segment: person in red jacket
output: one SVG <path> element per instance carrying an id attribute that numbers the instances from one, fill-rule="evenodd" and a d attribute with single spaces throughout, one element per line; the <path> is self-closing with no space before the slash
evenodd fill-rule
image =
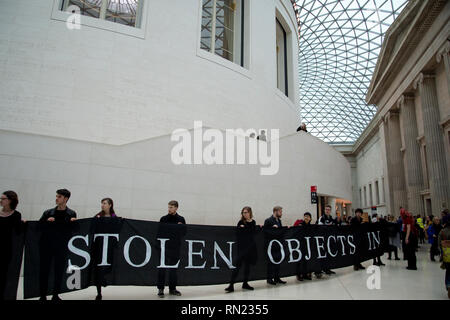
<path id="1" fill-rule="evenodd" d="M 416 257 L 417 237 L 418 233 L 415 227 L 415 222 L 411 214 L 401 207 L 400 213 L 402 220 L 403 226 L 402 224 L 403 239 L 405 251 L 405 255 L 408 262 L 408 265 L 406 269 L 411 270 L 417 270 L 416 260 L 417 261 Z"/>

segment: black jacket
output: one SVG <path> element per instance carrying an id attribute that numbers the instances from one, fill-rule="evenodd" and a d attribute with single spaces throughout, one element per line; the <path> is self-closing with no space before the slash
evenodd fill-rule
<path id="1" fill-rule="evenodd" d="M 325 214 L 324 214 L 320 217 L 319 222 L 319 224 L 324 225 L 336 225 L 336 220 L 331 217 L 331 216 L 332 215 L 328 216 Z"/>
<path id="2" fill-rule="evenodd" d="M 54 217 L 56 222 L 70 222 L 71 218 L 76 218 L 77 216 L 76 212 L 68 207 L 66 207 L 64 216 L 60 216 L 56 214 L 57 212 L 57 207 L 51 209 L 49 209 L 44 212 L 40 220 L 38 221 L 42 222 L 46 222 L 49 218 Z"/>
<path id="3" fill-rule="evenodd" d="M 275 225 L 277 225 L 280 229 L 282 226 L 281 218 L 277 220 L 272 214 L 272 216 L 266 219 L 264 223 L 264 226 L 265 228 L 272 227 Z"/>
<path id="4" fill-rule="evenodd" d="M 162 217 L 161 216 L 160 222 L 162 223 L 177 224 L 181 222 L 181 224 L 186 224 L 184 217 L 180 216 L 177 212 L 175 215 L 172 215 L 168 214 Z"/>

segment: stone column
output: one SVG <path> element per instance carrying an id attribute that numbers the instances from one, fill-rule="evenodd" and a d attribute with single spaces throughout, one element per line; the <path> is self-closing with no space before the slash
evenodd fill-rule
<path id="1" fill-rule="evenodd" d="M 426 148 L 427 158 L 429 173 L 429 179 L 432 208 L 434 214 L 439 216 L 441 209 L 449 206 L 449 183 L 442 130 L 440 124 L 440 115 L 438 103 L 435 79 L 435 75 L 425 75 L 422 72 L 414 82 L 414 88 L 419 90 L 421 100 Z"/>
<path id="2" fill-rule="evenodd" d="M 442 59 L 443 60 L 445 68 L 447 79 L 447 86 L 450 97 L 450 41 L 446 41 L 446 42 L 443 47 L 439 50 L 437 55 L 436 58 L 437 62 L 440 63 Z"/>
<path id="3" fill-rule="evenodd" d="M 346 206 L 346 212 L 347 216 L 351 216 L 353 215 L 352 208 L 352 203 L 347 203 Z"/>
<path id="4" fill-rule="evenodd" d="M 397 216 L 399 213 L 398 209 L 394 210 L 393 203 L 393 198 L 391 192 L 391 185 L 389 177 L 390 169 L 388 162 L 389 144 L 387 121 L 387 116 L 382 118 L 379 124 L 379 131 L 381 147 L 381 155 L 383 171 L 383 177 L 381 185 L 382 194 L 383 202 L 385 203 L 387 212 L 389 214 Z"/>
<path id="5" fill-rule="evenodd" d="M 328 202 L 327 204 L 331 206 L 331 216 L 335 218 L 336 216 L 336 198 L 334 197 L 328 197 Z"/>
<path id="6" fill-rule="evenodd" d="M 403 156 L 401 150 L 402 146 L 398 111 L 394 110 L 390 110 L 387 115 L 388 136 L 386 143 L 388 149 L 387 152 L 389 171 L 389 179 L 392 204 L 391 211 L 396 215 L 401 207 L 407 208 L 407 199 L 405 178 L 404 173 Z"/>
<path id="7" fill-rule="evenodd" d="M 421 160 L 420 147 L 417 141 L 418 131 L 414 100 L 414 96 L 402 95 L 398 102 L 398 106 L 400 110 L 400 115 L 402 122 L 402 133 L 404 144 L 406 165 L 405 168 L 405 173 L 407 189 L 407 209 L 414 214 L 424 215 L 424 208 L 422 198 L 420 193 L 424 186 L 423 180 Z"/>
<path id="8" fill-rule="evenodd" d="M 439 64 L 443 60 L 445 71 L 447 84 L 448 94 L 450 97 L 450 42 L 448 39 L 438 52 L 436 59 Z M 450 179 L 450 145 L 445 142 L 446 148 L 447 172 Z M 450 120 L 448 116 L 446 121 L 444 119 L 444 122 L 440 122 L 444 129 L 444 135 L 446 135 L 446 132 L 450 124 Z M 449 204 L 446 205 L 449 206 Z"/>

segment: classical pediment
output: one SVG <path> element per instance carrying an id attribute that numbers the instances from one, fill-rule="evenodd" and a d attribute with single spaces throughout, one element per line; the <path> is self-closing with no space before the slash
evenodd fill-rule
<path id="1" fill-rule="evenodd" d="M 390 86 L 392 82 L 399 73 L 412 52 L 416 51 L 418 45 L 437 17 L 446 5 L 447 0 L 431 0 L 427 1 L 419 0 L 411 0 L 402 12 L 390 27 L 386 33 L 382 48 L 377 63 L 366 97 L 367 104 L 378 104 L 379 100 Z"/>

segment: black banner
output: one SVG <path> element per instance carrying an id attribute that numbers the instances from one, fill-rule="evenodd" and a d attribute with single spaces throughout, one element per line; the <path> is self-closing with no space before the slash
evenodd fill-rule
<path id="1" fill-rule="evenodd" d="M 229 283 L 233 270 L 238 270 L 246 264 L 250 265 L 249 280 L 261 280 L 278 273 L 282 277 L 308 272 L 345 267 L 381 255 L 388 242 L 386 229 L 378 223 L 364 224 L 355 228 L 351 226 L 321 226 L 317 225 L 269 229 L 257 227 L 253 230 L 235 227 L 196 225 L 176 225 L 117 218 L 92 218 L 64 224 L 33 222 L 28 222 L 25 250 L 24 298 L 29 298 L 83 289 L 93 285 L 119 285 L 154 286 L 161 282 L 168 285 L 168 272 L 177 275 L 177 285 L 205 285 Z M 243 270 L 236 276 L 236 282 L 243 281 Z"/>

